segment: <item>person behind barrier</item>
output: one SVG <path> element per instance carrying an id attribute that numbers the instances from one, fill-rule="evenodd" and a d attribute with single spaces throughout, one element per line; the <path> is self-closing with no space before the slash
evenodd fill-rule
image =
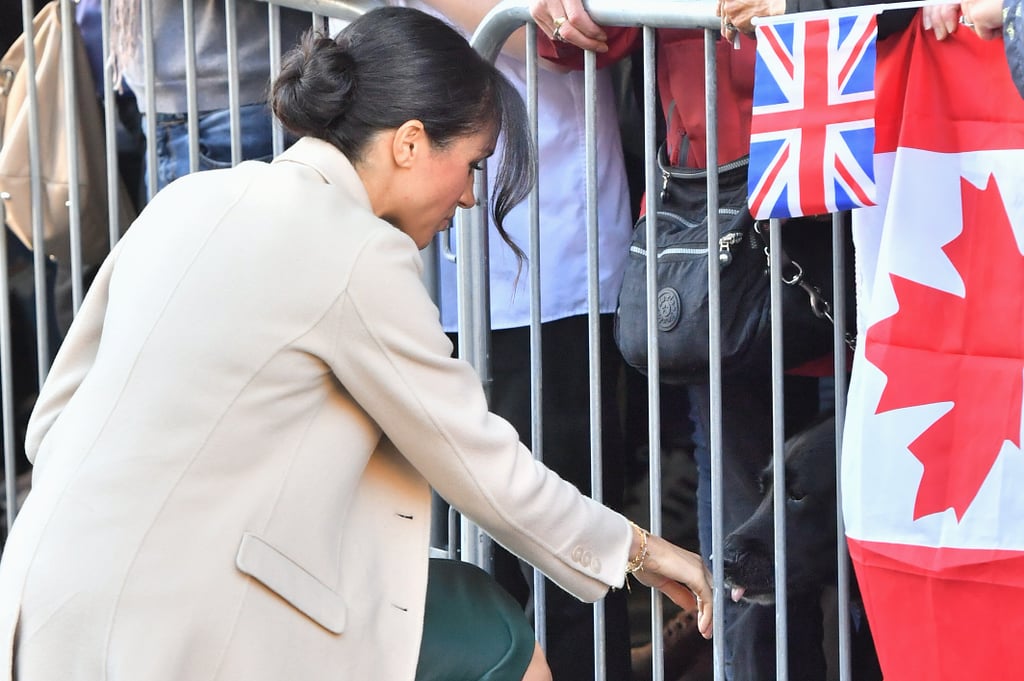
<path id="1" fill-rule="evenodd" d="M 739 377 L 725 378 L 721 387 L 723 500 L 723 524 L 726 535 L 751 515 L 761 500 L 760 477 L 772 453 L 772 392 L 770 366 L 766 365 Z M 755 49 L 751 20 L 757 16 L 865 3 L 855 0 L 722 0 L 718 5 L 723 37 L 716 46 L 718 89 L 718 164 L 724 164 L 747 155 L 749 148 Z M 704 30 L 658 29 L 657 36 L 657 76 L 661 102 L 667 121 L 666 147 L 671 164 L 700 168 L 706 167 L 705 78 Z M 569 66 L 580 62 L 579 48 L 597 50 L 599 66 L 635 48 L 640 30 L 598 26 L 577 0 L 531 0 L 531 14 L 545 33 L 541 54 Z M 727 600 L 724 616 L 726 676 L 731 681 L 769 681 L 775 679 L 775 608 Z M 826 676 L 826 663 L 821 646 L 823 632 L 819 593 L 789 597 L 788 610 L 790 677 L 793 681 L 817 681 Z M 693 385 L 690 390 L 696 456 L 698 467 L 698 520 L 702 555 L 711 561 L 711 463 L 707 435 L 710 431 L 711 394 L 707 385 Z M 818 366 L 806 366 L 785 378 L 786 434 L 793 434 L 816 415 L 821 405 L 817 375 L 831 371 L 832 360 L 828 357 L 822 372 Z M 786 223 L 786 251 L 800 263 L 829 260 L 813 254 L 830 252 L 831 233 L 827 225 L 800 219 Z M 907 17 L 888 14 L 879 19 L 880 36 L 891 30 Z M 831 270 L 813 273 L 815 281 L 831 281 Z M 740 32 L 737 49 L 732 45 L 736 32 Z"/>
<path id="2" fill-rule="evenodd" d="M 521 610 L 476 607 L 494 583 L 428 569 L 431 486 L 461 512 L 578 598 L 595 601 L 632 576 L 700 613 L 701 631 L 711 635 L 711 590 L 700 557 L 649 534 L 585 495 L 533 459 L 510 424 L 489 412 L 482 387 L 470 364 L 455 358 L 421 278 L 420 250 L 450 223 L 457 207 L 474 206 L 473 170 L 501 144 L 505 161 L 491 199 L 496 224 L 527 193 L 533 160 L 523 103 L 511 84 L 444 22 L 413 9 L 385 8 L 366 13 L 333 39 L 309 34 L 287 60 L 272 90 L 273 111 L 300 140 L 270 164 L 249 161 L 234 168 L 188 175 L 157 194 L 104 263 L 51 369 L 29 426 L 26 448 L 36 467 L 33 485 L 0 561 L 0 679 L 89 681 L 114 675 L 151 681 L 189 679 L 516 679 L 536 661 L 534 643 L 519 636 L 496 648 L 458 638 L 466 632 L 521 631 Z"/>
<path id="3" fill-rule="evenodd" d="M 583 73 L 539 68 L 538 72 L 539 260 L 521 263 L 513 249 L 492 230 L 489 245 L 491 340 L 490 409 L 511 422 L 528 444 L 531 431 L 531 387 L 529 267 L 540 267 L 543 463 L 581 490 L 591 490 L 590 405 L 587 244 Z M 599 117 L 595 133 L 598 159 L 597 196 L 600 315 L 602 502 L 620 511 L 624 490 L 623 458 L 624 448 L 615 383 L 623 364 L 612 339 L 611 322 L 632 228 L 618 128 L 613 114 Z M 546 652 L 554 677 L 560 681 L 590 681 L 594 680 L 594 608 L 550 584 L 545 591 Z M 629 677 L 629 626 L 625 593 L 613 593 L 605 601 L 604 671 L 610 680 Z M 494 554 L 495 578 L 529 609 L 535 604 L 529 566 L 498 546 Z M 469 35 L 497 2 L 493 0 L 433 0 L 423 3 L 390 2 L 435 9 Z M 458 303 L 455 263 L 439 257 L 439 299 L 442 323 L 457 345 Z M 494 62 L 523 95 L 526 91 L 525 40 L 515 33 Z M 525 202 L 511 210 L 504 223 L 510 238 L 525 251 L 530 243 L 530 214 Z M 610 73 L 600 72 L 596 84 L 599 106 L 613 108 Z M 500 157 L 488 162 L 488 186 L 494 186 Z"/>
<path id="4" fill-rule="evenodd" d="M 155 146 L 158 176 L 154 184 L 145 168 L 143 181 L 153 194 L 175 179 L 190 172 L 188 117 L 188 86 L 184 21 L 184 4 L 179 0 L 152 0 L 150 8 L 152 16 L 155 82 L 147 83 L 141 7 L 142 0 L 114 0 L 112 5 L 113 23 L 113 50 L 120 74 L 135 94 L 142 117 L 156 116 L 156 139 L 146 141 Z M 228 167 L 232 164 L 231 133 L 228 84 L 230 76 L 226 29 L 226 5 L 224 0 L 193 0 L 195 48 L 195 93 L 197 98 L 200 170 Z M 235 5 L 236 42 L 241 158 L 269 160 L 272 154 L 272 117 L 266 102 L 270 73 L 270 56 L 268 22 L 268 4 L 254 0 L 239 0 Z M 308 13 L 282 8 L 280 12 L 280 30 L 283 47 L 289 48 L 312 23 Z M 152 88 L 156 110 L 147 112 L 147 93 Z"/>

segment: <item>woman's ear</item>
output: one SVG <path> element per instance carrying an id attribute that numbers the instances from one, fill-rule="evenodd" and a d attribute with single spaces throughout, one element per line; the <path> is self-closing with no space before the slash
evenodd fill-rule
<path id="1" fill-rule="evenodd" d="M 404 123 L 396 129 L 392 142 L 392 153 L 396 165 L 405 168 L 411 167 L 423 154 L 429 142 L 423 125 L 421 121 L 414 119 Z"/>

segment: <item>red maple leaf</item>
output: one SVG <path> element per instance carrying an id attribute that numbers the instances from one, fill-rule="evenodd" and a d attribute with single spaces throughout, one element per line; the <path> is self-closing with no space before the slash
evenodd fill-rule
<path id="1" fill-rule="evenodd" d="M 976 496 L 1007 439 L 1019 447 L 1024 364 L 1024 264 L 995 179 L 990 175 L 984 191 L 961 179 L 964 231 L 942 249 L 963 279 L 965 293 L 962 297 L 890 274 L 900 310 L 868 328 L 865 349 L 867 359 L 886 374 L 887 381 L 875 413 L 915 406 L 952 401 L 953 407 L 908 446 L 924 468 L 915 503 L 914 519 L 953 508 L 959 521 Z"/>

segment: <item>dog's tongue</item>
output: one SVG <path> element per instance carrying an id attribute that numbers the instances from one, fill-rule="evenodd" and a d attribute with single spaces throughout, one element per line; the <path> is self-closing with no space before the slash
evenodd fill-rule
<path id="1" fill-rule="evenodd" d="M 734 602 L 739 602 L 742 598 L 745 592 L 745 587 L 732 587 L 731 592 L 731 597 Z"/>

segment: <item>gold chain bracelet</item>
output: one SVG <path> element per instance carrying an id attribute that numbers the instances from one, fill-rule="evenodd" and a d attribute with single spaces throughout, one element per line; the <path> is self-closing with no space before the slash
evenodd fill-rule
<path id="1" fill-rule="evenodd" d="M 630 522 L 631 526 L 640 533 L 641 541 L 641 545 L 637 554 L 627 562 L 626 571 L 627 576 L 643 570 L 645 561 L 648 555 L 648 532 L 632 522 Z"/>

